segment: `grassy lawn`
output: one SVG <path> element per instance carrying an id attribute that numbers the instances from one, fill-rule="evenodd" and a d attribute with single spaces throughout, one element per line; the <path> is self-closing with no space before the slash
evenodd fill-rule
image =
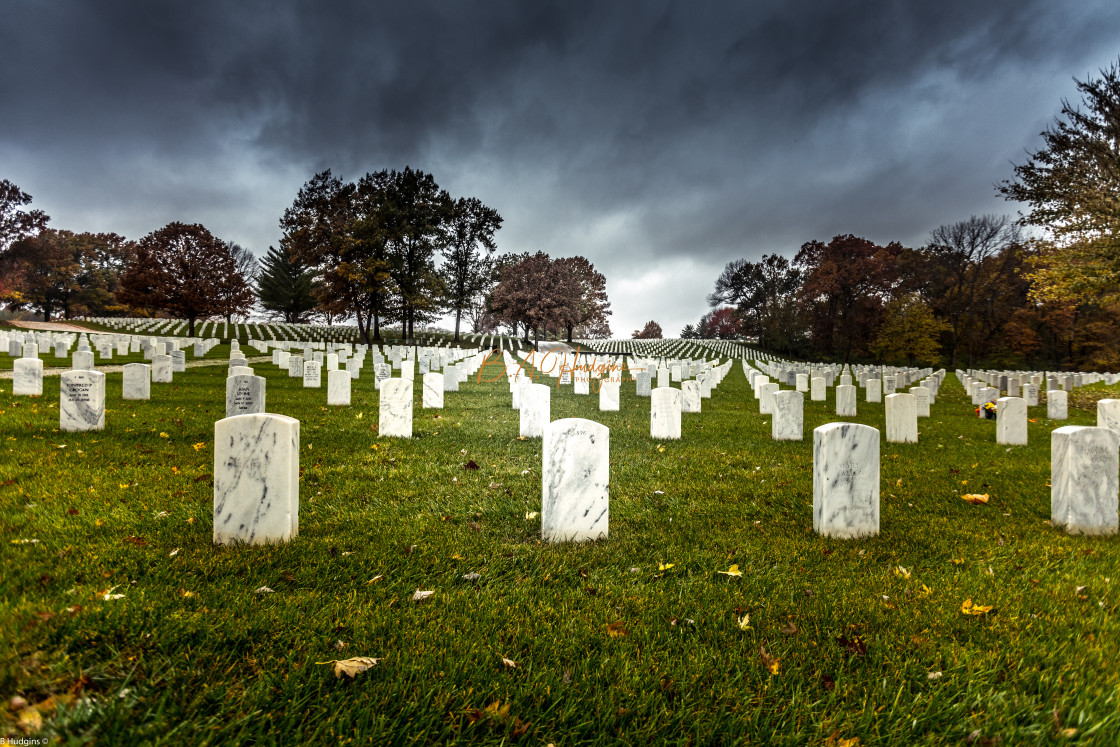
<path id="1" fill-rule="evenodd" d="M 737 363 L 700 414 L 684 414 L 682 441 L 659 444 L 649 439 L 649 403 L 624 384 L 620 413 L 598 413 L 598 398 L 552 390 L 552 418 L 587 417 L 611 427 L 610 539 L 593 543 L 550 545 L 540 543 L 540 441 L 520 441 L 506 383 L 469 383 L 447 397 L 444 411 L 421 410 L 417 386 L 413 440 L 380 439 L 371 365 L 354 384 L 353 407 L 327 409 L 325 389 L 309 391 L 270 364 L 256 366 L 268 379 L 268 409 L 302 421 L 300 536 L 287 546 L 212 546 L 213 422 L 224 415 L 224 370 L 190 368 L 171 384 L 153 384 L 151 402 L 123 402 L 120 373 L 108 375 L 107 430 L 91 434 L 58 433 L 58 378 L 46 378 L 40 400 L 0 394 L 0 696 L 38 704 L 42 734 L 101 744 L 363 743 L 686 744 L 960 744 L 1116 744 L 1120 737 L 1116 651 L 1120 574 L 1119 539 L 1070 537 L 1049 526 L 1049 432 L 1060 424 L 1095 424 L 1095 412 L 1072 398 L 1069 422 L 1046 421 L 1044 407 L 1030 409 L 1030 446 L 996 446 L 994 421 L 978 421 L 954 376 L 949 376 L 916 445 L 881 444 L 882 534 L 861 542 L 826 539 L 812 533 L 812 427 L 835 421 L 832 403 L 805 402 L 806 441 L 775 443 Z M 353 680 L 335 677 L 329 662 L 362 655 L 382 660 Z M 3 708 L 0 732 L 16 736 L 31 713 Z M 858 421 L 883 428 L 883 407 L 860 398 Z M 984 616 L 962 614 L 964 600 L 994 608 Z M 964 502 L 960 493 L 989 493 L 984 506 Z M 412 602 L 418 588 L 435 594 Z M 722 575 L 734 563 L 743 576 Z"/>

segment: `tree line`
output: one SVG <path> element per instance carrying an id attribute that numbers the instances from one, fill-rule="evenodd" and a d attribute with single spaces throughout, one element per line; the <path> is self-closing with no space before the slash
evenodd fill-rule
<path id="1" fill-rule="evenodd" d="M 408 168 L 370 173 L 355 182 L 346 182 L 326 170 L 307 180 L 279 221 L 283 238 L 258 261 L 248 249 L 216 237 L 203 225 L 173 222 L 134 242 L 116 234 L 77 233 L 48 227 L 49 218 L 43 211 L 27 209 L 32 197 L 7 180 L 0 181 L 0 302 L 12 309 L 26 308 L 50 317 L 166 315 L 187 320 L 192 337 L 197 321 L 224 317 L 228 322 L 257 311 L 288 323 L 356 321 L 363 340 L 379 341 L 384 323 L 401 324 L 402 335 L 412 342 L 417 324 L 428 324 L 446 313 L 454 314 L 455 340 L 465 320 L 474 332 L 492 332 L 505 325 L 514 335 L 604 337 L 610 336 L 605 279 L 585 257 L 552 258 L 542 253 L 498 254 L 495 236 L 504 219 L 475 197 L 452 198 L 428 173 Z"/>
<path id="2" fill-rule="evenodd" d="M 1018 220 L 996 215 L 975 216 L 931 230 L 927 245 L 912 249 L 895 242 L 883 246 L 850 234 L 804 244 L 792 260 L 774 253 L 754 262 L 742 259 L 727 263 L 707 301 L 713 310 L 681 332 L 682 337 L 756 337 L 761 347 L 783 354 L 841 361 L 872 360 L 913 364 L 942 362 L 949 366 L 1120 368 L 1120 157 L 1120 66 L 1114 65 L 1098 77 L 1075 82 L 1082 97 L 1079 105 L 1063 102 L 1060 115 L 1041 135 L 1043 145 L 996 188 L 1005 198 L 1028 206 Z"/>

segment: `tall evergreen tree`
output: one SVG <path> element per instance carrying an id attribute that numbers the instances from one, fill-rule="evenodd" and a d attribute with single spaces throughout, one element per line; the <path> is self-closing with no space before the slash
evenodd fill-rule
<path id="1" fill-rule="evenodd" d="M 316 291 L 320 284 L 316 280 L 314 271 L 307 269 L 292 261 L 287 252 L 270 246 L 266 256 L 262 259 L 256 291 L 261 304 L 265 310 L 281 315 L 284 321 L 289 324 L 306 323 L 311 313 L 317 306 Z"/>

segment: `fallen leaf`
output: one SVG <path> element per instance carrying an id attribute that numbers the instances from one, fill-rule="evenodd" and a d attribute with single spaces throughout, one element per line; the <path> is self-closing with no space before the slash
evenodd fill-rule
<path id="1" fill-rule="evenodd" d="M 23 709 L 19 713 L 19 728 L 26 734 L 32 734 L 37 732 L 42 728 L 43 724 L 42 716 L 38 709 L 34 707 L 28 707 Z"/>
<path id="2" fill-rule="evenodd" d="M 1060 736 L 1067 738 L 1073 737 L 1077 732 L 1077 728 L 1065 728 L 1060 731 Z"/>
<path id="3" fill-rule="evenodd" d="M 791 636 L 797 634 L 798 630 L 797 626 L 794 622 L 790 621 L 787 626 L 787 627 L 780 629 L 780 632 L 785 635 Z"/>
<path id="4" fill-rule="evenodd" d="M 826 675 L 822 675 L 820 679 L 820 683 L 823 689 L 827 691 L 832 691 L 835 687 L 835 681 L 830 676 Z"/>
<path id="5" fill-rule="evenodd" d="M 414 593 L 412 597 L 412 601 L 421 601 L 428 598 L 436 592 L 431 590 L 427 591 L 422 591 L 418 588 Z"/>
<path id="6" fill-rule="evenodd" d="M 629 633 L 623 626 L 622 622 L 614 622 L 606 625 L 607 631 L 610 637 L 616 638 L 621 637 L 625 637 L 629 635 Z"/>
<path id="7" fill-rule="evenodd" d="M 940 671 L 936 671 L 927 673 L 927 680 L 933 680 L 940 679 L 944 674 Z"/>
<path id="8" fill-rule="evenodd" d="M 901 566 L 897 566 L 893 571 L 894 575 L 901 578 L 906 579 L 911 579 L 911 574 L 908 570 Z"/>
<path id="9" fill-rule="evenodd" d="M 989 502 L 989 494 L 962 494 L 961 498 L 967 502 L 975 505 L 978 504 L 985 504 Z"/>
<path id="10" fill-rule="evenodd" d="M 672 568 L 676 564 L 670 563 L 660 563 L 658 569 L 660 571 L 665 571 Z"/>
<path id="11" fill-rule="evenodd" d="M 382 659 L 367 657 L 355 657 L 345 660 L 337 660 L 325 662 L 317 662 L 317 664 L 329 665 L 333 665 L 333 671 L 336 678 L 340 678 L 344 674 L 348 676 L 352 679 L 357 675 L 370 669 L 377 665 Z"/>
<path id="12" fill-rule="evenodd" d="M 763 643 L 760 647 L 760 655 L 764 665 L 771 675 L 775 675 L 779 673 L 780 659 L 778 658 L 774 658 L 766 649 Z"/>
<path id="13" fill-rule="evenodd" d="M 739 628 L 745 631 L 750 629 L 750 618 L 749 614 L 745 614 L 737 620 Z"/>
<path id="14" fill-rule="evenodd" d="M 857 735 L 857 737 L 847 738 L 843 738 L 839 739 L 836 743 L 836 747 L 857 747 L 860 743 L 860 739 Z"/>
<path id="15" fill-rule="evenodd" d="M 262 586 L 255 590 L 254 594 L 261 594 L 274 593 L 274 590 L 266 586 Z"/>
<path id="16" fill-rule="evenodd" d="M 517 663 L 513 660 L 508 658 L 502 657 L 502 664 L 508 668 L 517 668 Z"/>
<path id="17" fill-rule="evenodd" d="M 838 637 L 837 642 L 847 653 L 857 656 L 863 656 L 866 652 L 866 643 L 857 635 L 853 635 L 851 639 L 844 636 Z"/>
<path id="18" fill-rule="evenodd" d="M 987 614 L 994 608 L 990 606 L 973 605 L 971 598 L 970 598 L 961 603 L 961 612 L 966 615 L 978 616 Z"/>
<path id="19" fill-rule="evenodd" d="M 469 582 L 473 582 L 477 581 L 481 578 L 481 574 L 474 572 L 470 572 L 462 576 L 463 580 L 465 580 Z"/>
<path id="20" fill-rule="evenodd" d="M 207 446 L 207 442 L 201 442 L 193 444 L 193 449 L 197 451 L 201 450 Z"/>
<path id="21" fill-rule="evenodd" d="M 479 465 L 472 460 L 470 460 L 465 464 L 463 465 L 463 469 L 470 470 L 479 470 Z"/>
<path id="22" fill-rule="evenodd" d="M 125 595 L 121 594 L 112 594 L 113 590 L 119 587 L 119 585 L 110 588 L 103 593 L 102 597 L 104 601 L 110 601 L 124 598 Z"/>
<path id="23" fill-rule="evenodd" d="M 159 434 L 159 438 L 168 439 L 170 435 L 165 432 L 160 432 Z"/>
<path id="24" fill-rule="evenodd" d="M 530 520 L 535 519 L 539 516 L 539 512 L 526 512 L 525 517 L 526 520 Z"/>
<path id="25" fill-rule="evenodd" d="M 727 575 L 730 577 L 742 577 L 743 574 L 740 570 L 738 564 L 732 564 L 727 571 L 719 571 L 718 573 L 723 575 Z"/>

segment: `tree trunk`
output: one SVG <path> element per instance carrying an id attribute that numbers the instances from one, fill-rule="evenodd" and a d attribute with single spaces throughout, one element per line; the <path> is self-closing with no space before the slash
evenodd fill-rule
<path id="1" fill-rule="evenodd" d="M 188 316 L 188 337 L 195 337 L 195 316 Z"/>
<path id="2" fill-rule="evenodd" d="M 375 313 L 373 317 L 374 323 L 374 332 L 373 341 L 377 342 L 381 342 L 380 327 L 380 323 L 379 314 Z"/>
<path id="3" fill-rule="evenodd" d="M 454 337 L 454 341 L 458 342 L 460 338 L 460 323 L 462 312 L 462 308 L 456 308 L 456 316 Z"/>
<path id="4" fill-rule="evenodd" d="M 569 324 L 566 328 L 567 328 L 567 342 L 572 344 L 573 329 L 573 325 Z"/>

